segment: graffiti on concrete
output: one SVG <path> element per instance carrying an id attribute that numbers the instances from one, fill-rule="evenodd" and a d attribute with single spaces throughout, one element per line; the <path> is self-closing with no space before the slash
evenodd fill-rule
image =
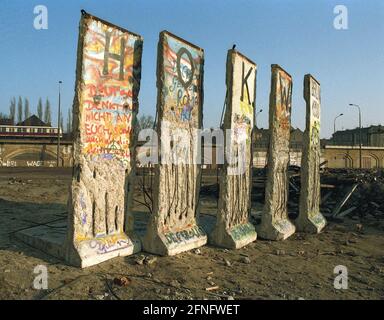
<path id="1" fill-rule="evenodd" d="M 289 151 L 291 123 L 292 80 L 291 76 L 278 65 L 271 65 L 272 74 L 270 100 L 270 120 L 269 118 L 270 137 L 268 157 L 268 169 L 265 198 L 265 207 L 263 212 L 261 225 L 259 229 L 259 235 L 264 238 L 274 240 L 285 239 L 295 232 L 295 227 L 288 219 L 287 205 L 288 197 L 288 174 L 287 169 L 289 161 Z"/>
<path id="2" fill-rule="evenodd" d="M 226 131 L 225 146 L 227 155 L 220 181 L 220 193 L 216 226 L 210 237 L 210 242 L 219 246 L 231 248 L 237 248 L 243 246 L 256 239 L 256 233 L 254 227 L 249 224 L 249 217 L 251 205 L 252 157 L 251 145 L 256 91 L 256 64 L 234 49 L 228 51 L 227 60 L 227 73 L 226 77 L 227 89 L 227 104 L 224 119 L 224 127 Z"/>
<path id="3" fill-rule="evenodd" d="M 326 223 L 325 219 L 320 212 L 320 202 L 321 198 L 320 181 L 320 161 L 321 157 L 320 142 L 320 107 L 321 103 L 320 92 L 320 85 L 315 78 L 308 74 L 304 78 L 304 98 L 306 102 L 306 129 L 304 133 L 302 162 L 301 175 L 301 184 L 300 203 L 299 216 L 295 222 L 298 230 L 316 233 L 321 231 L 324 227 Z"/>
<path id="4" fill-rule="evenodd" d="M 198 238 L 205 235 L 204 231 L 198 226 L 194 226 L 193 228 L 187 229 L 181 231 L 166 233 L 165 234 L 166 239 L 168 243 L 168 245 L 176 244 L 181 244 Z"/>
<path id="5" fill-rule="evenodd" d="M 132 180 L 135 157 L 135 136 L 133 130 L 138 110 L 138 97 L 141 74 L 142 37 L 83 12 L 80 27 L 75 101 L 73 109 L 74 139 L 73 157 L 74 167 L 70 196 L 68 200 L 69 213 L 68 218 L 69 222 L 66 259 L 74 265 L 87 266 L 103 261 L 95 256 L 100 252 L 108 252 L 103 259 L 108 259 L 118 255 L 128 255 L 139 249 L 133 245 L 128 234 L 130 230 L 129 218 L 132 198 L 128 187 Z M 99 243 L 101 238 L 105 242 L 92 251 L 86 243 L 93 240 Z M 117 236 L 122 239 L 116 248 L 109 243 Z"/>
<path id="6" fill-rule="evenodd" d="M 0 159 L 0 166 L 3 167 L 17 167 L 17 161 L 9 160 L 3 160 L 1 157 Z"/>
<path id="7" fill-rule="evenodd" d="M 277 217 L 282 218 L 286 215 L 287 193 L 288 192 L 287 187 L 288 182 L 287 177 L 287 167 L 289 159 L 290 124 L 291 114 L 292 84 L 291 77 L 285 72 L 279 68 L 275 68 L 276 79 L 275 86 L 275 105 L 273 117 L 273 121 L 272 138 L 274 143 L 272 145 L 273 150 L 270 158 L 274 158 L 268 163 L 276 163 L 275 171 L 271 168 L 270 172 L 273 172 L 273 176 L 274 184 L 276 187 L 274 194 L 275 200 L 271 208 L 275 213 Z"/>
<path id="8" fill-rule="evenodd" d="M 202 49 L 164 30 L 160 35 L 158 50 L 158 68 L 157 72 L 158 96 L 158 135 L 161 142 L 161 165 L 155 166 L 155 188 L 158 192 L 154 196 L 153 213 L 146 237 L 143 243 L 145 250 L 159 254 L 173 254 L 202 245 L 206 242 L 206 235 L 197 237 L 192 245 L 171 247 L 164 234 L 173 233 L 192 228 L 196 226 L 196 218 L 198 214 L 198 205 L 199 183 L 201 173 L 200 162 L 196 161 L 198 154 L 197 150 L 198 140 L 197 129 L 201 129 L 202 123 L 202 109 L 203 97 L 202 90 L 204 53 Z"/>
<path id="9" fill-rule="evenodd" d="M 203 50 L 188 43 L 166 32 L 161 34 L 162 56 L 162 70 L 160 70 L 162 82 L 161 93 L 160 117 L 161 133 L 160 137 L 161 141 L 170 142 L 177 133 L 177 129 L 192 129 L 201 127 L 202 107 L 202 74 Z M 169 231 L 176 225 L 186 225 L 194 223 L 195 213 L 197 202 L 196 196 L 198 191 L 197 181 L 200 168 L 191 160 L 187 166 L 182 164 L 161 166 L 160 173 L 161 184 L 158 198 L 159 202 L 160 218 L 165 232 Z M 178 147 L 176 155 L 170 153 L 162 152 L 162 158 L 173 157 L 182 158 L 187 154 L 190 160 L 196 156 L 194 148 L 197 142 L 193 132 L 188 137 L 187 150 Z M 163 147 L 162 151 L 169 150 Z M 175 146 L 178 141 L 174 141 Z"/>
<path id="10" fill-rule="evenodd" d="M 130 150 L 134 117 L 133 113 L 137 111 L 137 99 L 140 77 L 141 40 L 139 36 L 125 32 L 96 20 L 90 20 L 84 27 L 86 28 L 83 46 L 83 66 L 82 77 L 83 85 L 81 98 L 82 102 L 82 113 L 80 129 L 83 133 L 82 138 L 82 153 L 100 157 L 107 160 L 117 158 L 124 163 L 130 161 Z"/>

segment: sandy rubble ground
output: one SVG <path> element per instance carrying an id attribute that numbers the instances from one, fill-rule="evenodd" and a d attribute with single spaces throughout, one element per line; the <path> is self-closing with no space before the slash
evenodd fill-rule
<path id="1" fill-rule="evenodd" d="M 15 231 L 66 217 L 66 203 L 71 174 L 69 169 L 18 169 L 0 168 L 0 299 L 227 299 L 231 296 L 235 299 L 384 299 L 384 219 L 367 217 L 363 221 L 348 219 L 338 223 L 330 222 L 323 233 L 316 235 L 297 233 L 286 241 L 276 242 L 259 240 L 240 250 L 230 251 L 207 246 L 171 257 L 158 257 L 152 264 L 136 264 L 141 255 L 151 256 L 143 253 L 127 257 L 120 257 L 83 270 L 69 266 L 63 262 L 28 246 L 15 239 L 13 235 Z M 33 290 L 34 268 L 38 265 L 47 265 L 49 290 Z M 348 290 L 338 290 L 334 289 L 334 268 L 338 265 L 345 265 L 348 269 Z M 216 202 L 205 197 L 203 201 L 202 211 L 213 212 Z M 128 284 L 124 287 L 114 283 L 114 279 L 128 278 Z M 216 290 L 206 292 L 206 288 L 217 286 Z M 15 178 L 17 182 L 10 184 L 9 178 Z M 144 210 L 138 206 L 136 210 Z"/>

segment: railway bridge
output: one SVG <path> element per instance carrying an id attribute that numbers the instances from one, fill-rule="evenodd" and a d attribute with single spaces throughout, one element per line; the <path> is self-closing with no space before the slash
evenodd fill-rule
<path id="1" fill-rule="evenodd" d="M 41 139 L 37 140 L 29 139 L 0 139 L 0 167 L 54 167 L 57 163 L 57 139 L 51 138 Z M 59 166 L 68 167 L 72 166 L 72 141 L 62 140 L 60 141 L 59 162 Z"/>

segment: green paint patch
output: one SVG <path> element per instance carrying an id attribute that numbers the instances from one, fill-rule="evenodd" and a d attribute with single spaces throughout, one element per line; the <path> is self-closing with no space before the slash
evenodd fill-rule
<path id="1" fill-rule="evenodd" d="M 241 224 L 231 229 L 230 232 L 231 237 L 236 241 L 240 240 L 244 238 L 252 235 L 255 234 L 255 229 L 252 224 L 248 223 L 244 224 Z"/>

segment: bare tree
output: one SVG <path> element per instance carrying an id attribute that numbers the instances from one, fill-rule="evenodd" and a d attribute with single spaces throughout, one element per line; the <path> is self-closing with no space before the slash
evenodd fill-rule
<path id="1" fill-rule="evenodd" d="M 68 111 L 67 122 L 67 133 L 70 134 L 72 133 L 72 114 L 71 110 L 72 111 L 70 107 Z"/>
<path id="2" fill-rule="evenodd" d="M 18 106 L 18 121 L 19 123 L 22 122 L 23 114 L 23 104 L 21 96 L 19 96 L 18 101 L 17 108 Z"/>
<path id="3" fill-rule="evenodd" d="M 10 105 L 9 109 L 10 111 L 9 116 L 12 121 L 12 125 L 13 124 L 15 123 L 16 107 L 16 99 L 14 96 L 10 101 Z"/>
<path id="4" fill-rule="evenodd" d="M 30 117 L 30 113 L 29 102 L 28 98 L 25 98 L 24 101 L 24 119 L 26 119 Z"/>
<path id="5" fill-rule="evenodd" d="M 141 115 L 143 116 L 139 117 L 136 125 L 138 130 L 137 131 L 144 129 L 153 128 L 154 122 L 154 120 L 152 116 L 148 115 Z"/>
<path id="6" fill-rule="evenodd" d="M 43 120 L 43 105 L 41 97 L 40 97 L 38 101 L 37 110 L 37 114 L 40 120 Z"/>
<path id="7" fill-rule="evenodd" d="M 8 119 L 8 116 L 5 114 L 0 112 L 0 119 Z"/>
<path id="8" fill-rule="evenodd" d="M 49 99 L 47 98 L 46 100 L 44 116 L 44 122 L 47 124 L 51 124 L 51 109 Z"/>

